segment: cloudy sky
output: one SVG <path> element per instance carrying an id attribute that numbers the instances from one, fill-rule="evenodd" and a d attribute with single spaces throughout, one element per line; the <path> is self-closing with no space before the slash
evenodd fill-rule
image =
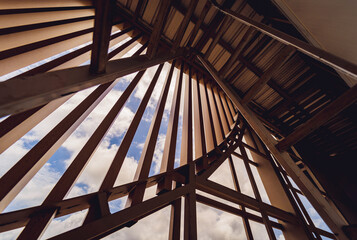
<path id="1" fill-rule="evenodd" d="M 40 205 L 65 171 L 77 155 L 80 150 L 121 95 L 136 74 L 132 74 L 118 80 L 116 85 L 69 137 L 5 210 L 7 212 Z M 65 198 L 69 198 L 98 191 L 101 183 L 141 101 L 158 66 L 148 69 L 109 130 L 74 186 Z M 0 178 L 4 174 L 84 99 L 97 87 L 93 87 L 77 93 L 3 153 L 0 156 Z M 197 211 L 198 235 L 199 239 L 246 239 L 242 220 L 240 217 L 197 203 Z M 158 81 L 124 162 L 122 169 L 116 181 L 115 186 L 127 183 L 132 181 L 155 109 L 170 65 L 166 63 Z M 171 208 L 167 207 L 143 219 L 133 226 L 107 236 L 106 239 L 167 239 L 170 213 Z M 175 81 L 172 81 L 157 142 L 150 174 L 153 175 L 159 172 L 164 146 L 165 138 Z M 80 226 L 86 214 L 86 210 L 52 220 L 43 237 L 44 239 Z M 251 186 L 242 160 L 233 156 L 234 163 L 241 186 L 242 193 L 254 197 L 253 191 Z M 227 161 L 209 179 L 233 189 L 233 182 Z M 254 236 L 258 239 L 269 239 L 264 225 L 250 221 Z M 180 113 L 176 152 L 176 162 L 174 166 L 178 166 L 180 154 L 182 118 L 183 110 L 181 106 Z M 304 197 L 301 196 L 317 226 L 326 228 L 322 220 Z M 124 208 L 126 198 L 110 201 L 110 210 L 114 213 Z M 270 203 L 254 166 L 251 166 L 264 202 Z M 16 239 L 22 228 L 0 234 L 0 239 Z M 145 192 L 145 199 L 154 197 L 156 188 L 152 187 Z M 140 46 L 139 44 L 124 56 L 131 56 Z M 176 68 L 172 79 L 176 80 L 178 72 Z M 277 238 L 283 239 L 281 232 L 277 231 Z M 17 74 L 13 73 L 1 79 L 8 78 Z"/>

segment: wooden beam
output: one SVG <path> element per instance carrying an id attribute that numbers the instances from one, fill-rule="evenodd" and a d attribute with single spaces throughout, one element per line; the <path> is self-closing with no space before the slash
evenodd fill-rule
<path id="1" fill-rule="evenodd" d="M 7 81 L 0 83 L 0 117 L 19 112 L 38 106 L 42 105 L 52 100 L 96 85 L 112 81 L 118 78 L 153 66 L 173 59 L 183 55 L 183 51 L 181 50 L 175 53 L 163 52 L 159 54 L 154 58 L 150 59 L 143 55 L 136 56 L 110 61 L 108 63 L 106 73 L 95 75 L 91 75 L 88 66 L 83 66 L 50 72 L 40 74 L 26 77 L 24 76 L 16 77 Z"/>
<path id="2" fill-rule="evenodd" d="M 191 19 L 192 14 L 193 14 L 198 2 L 198 0 L 191 0 L 188 8 L 184 18 L 180 25 L 180 26 L 176 34 L 175 41 L 174 39 L 173 46 L 173 50 L 176 50 L 179 46 L 186 30 L 189 23 Z"/>
<path id="3" fill-rule="evenodd" d="M 267 212 L 271 216 L 280 220 L 287 221 L 295 224 L 296 220 L 294 215 L 281 209 L 265 203 L 259 201 L 251 197 L 238 192 L 209 180 L 205 180 L 201 179 L 197 179 L 197 189 L 203 191 L 231 202 L 235 203 L 251 208 L 256 211 L 259 211 L 263 210 Z"/>
<path id="4" fill-rule="evenodd" d="M 0 123 L 0 154 L 3 152 L 14 143 L 28 132 L 45 118 L 59 107 L 73 95 L 67 95 L 67 96 L 57 99 L 43 106 L 37 107 L 21 113 L 10 116 Z"/>
<path id="5" fill-rule="evenodd" d="M 205 59 L 208 59 L 213 50 L 221 38 L 222 36 L 231 25 L 233 21 L 233 19 L 227 16 L 226 16 L 221 24 L 219 29 L 215 35 L 205 54 Z"/>
<path id="6" fill-rule="evenodd" d="M 249 39 L 248 37 L 249 37 L 253 30 L 253 28 L 249 27 L 248 27 L 242 38 L 235 49 L 233 53 L 225 64 L 220 71 L 220 74 L 225 78 L 236 61 L 238 57 L 242 51 L 244 47 Z"/>
<path id="7" fill-rule="evenodd" d="M 111 32 L 112 24 L 112 9 L 115 4 L 113 0 L 100 0 L 95 2 L 95 16 L 93 38 L 93 42 L 91 55 L 90 70 L 93 73 L 101 73 L 105 72 L 107 60 L 108 50 Z"/>
<path id="8" fill-rule="evenodd" d="M 243 217 L 247 217 L 247 218 L 260 223 L 264 223 L 262 217 L 252 214 L 237 208 L 228 205 L 224 203 L 220 202 L 217 201 L 201 195 L 197 194 L 197 201 L 211 207 L 239 216 Z M 271 221 L 270 222 L 274 228 L 283 230 L 284 228 L 281 224 Z"/>
<path id="9" fill-rule="evenodd" d="M 234 102 L 239 111 L 254 130 L 276 159 L 283 167 L 289 175 L 295 182 L 317 211 L 326 223 L 339 239 L 348 239 L 342 229 L 343 226 L 349 224 L 337 210 L 333 203 L 327 200 L 319 191 L 307 177 L 298 167 L 287 152 L 280 152 L 276 146 L 277 141 L 272 136 L 260 121 L 248 107 L 246 104 L 242 104 L 240 98 L 225 81 L 220 78 L 218 73 L 211 64 L 204 60 L 202 56 L 197 55 L 198 60 L 203 64 L 230 99 Z"/>
<path id="10" fill-rule="evenodd" d="M 206 16 L 211 6 L 211 5 L 210 1 L 207 1 L 204 7 L 201 12 L 200 16 L 190 34 L 190 37 L 187 44 L 186 45 L 187 47 L 191 47 L 192 43 L 193 45 L 194 40 L 196 37 L 201 26 L 201 24 L 203 24 L 204 19 Z"/>
<path id="11" fill-rule="evenodd" d="M 206 30 L 198 41 L 195 47 L 195 48 L 199 53 L 203 49 L 206 44 L 211 36 L 216 32 L 216 30 L 221 23 L 225 16 L 224 14 L 219 11 L 218 11 L 212 19 L 209 25 L 209 28 Z M 231 8 L 235 1 L 229 0 L 224 0 L 223 5 L 226 8 Z"/>
<path id="12" fill-rule="evenodd" d="M 272 77 L 275 72 L 284 64 L 294 51 L 293 50 L 295 49 L 290 46 L 286 46 L 281 50 L 275 58 L 273 62 L 270 66 L 258 81 L 254 83 L 254 84 L 248 91 L 244 96 L 242 100 L 242 104 L 248 103 L 264 86 Z"/>
<path id="13" fill-rule="evenodd" d="M 171 209 L 170 223 L 169 230 L 169 240 L 178 240 L 180 239 L 180 235 L 181 217 L 181 198 L 177 198 L 172 204 Z"/>
<path id="14" fill-rule="evenodd" d="M 69 239 L 97 239 L 106 236 L 111 233 L 121 228 L 124 224 L 134 220 L 150 214 L 163 208 L 169 204 L 176 199 L 180 197 L 188 192 L 189 188 L 188 186 L 184 186 L 150 199 L 146 201 L 136 205 L 129 208 L 124 209 L 118 212 L 105 217 L 69 231 L 51 238 L 52 240 Z"/>
<path id="15" fill-rule="evenodd" d="M 162 32 L 164 28 L 169 10 L 170 10 L 171 2 L 170 0 L 161 0 L 160 7 L 154 23 L 154 28 L 151 34 L 147 51 L 147 55 L 149 59 L 153 58 L 156 54 L 159 44 Z"/>
<path id="16" fill-rule="evenodd" d="M 304 42 L 289 35 L 266 25 L 255 21 L 248 17 L 244 16 L 229 9 L 221 6 L 217 4 L 216 0 L 211 0 L 214 6 L 220 11 L 232 17 L 242 23 L 246 25 L 251 26 L 263 33 L 275 39 L 284 44 L 293 46 L 299 51 L 321 62 L 341 71 L 342 72 L 355 79 L 357 79 L 357 66 L 353 63 L 334 55 L 321 49 Z"/>
<path id="17" fill-rule="evenodd" d="M 282 151 L 287 149 L 291 146 L 295 144 L 314 131 L 334 117 L 342 111 L 357 101 L 357 85 L 355 85 L 340 96 L 318 113 L 306 122 L 295 129 L 295 131 L 290 134 L 277 144 L 278 149 Z"/>

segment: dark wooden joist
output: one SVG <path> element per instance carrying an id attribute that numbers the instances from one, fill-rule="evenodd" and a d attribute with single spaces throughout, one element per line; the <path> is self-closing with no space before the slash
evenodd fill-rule
<path id="1" fill-rule="evenodd" d="M 189 23 L 196 7 L 198 2 L 198 0 L 191 0 L 184 18 L 180 25 L 180 26 L 176 34 L 176 36 L 173 43 L 173 50 L 176 50 L 179 46 L 186 30 Z"/>
<path id="2" fill-rule="evenodd" d="M 209 39 L 215 32 L 218 27 L 221 23 L 225 16 L 222 12 L 218 11 L 211 21 L 209 27 L 204 33 L 197 43 L 195 47 L 195 48 L 198 52 L 202 52 L 201 51 Z M 234 3 L 234 1 L 230 0 L 225 0 L 223 4 L 224 7 L 229 9 L 230 8 L 231 8 Z"/>
<path id="3" fill-rule="evenodd" d="M 217 44 L 221 38 L 233 21 L 231 18 L 227 17 L 225 17 L 220 27 L 214 37 L 205 54 L 205 59 L 209 59 L 208 58 Z"/>
<path id="4" fill-rule="evenodd" d="M 167 16 L 170 9 L 171 4 L 171 0 L 161 0 L 161 1 L 157 16 L 156 16 L 154 24 L 154 28 L 151 34 L 149 42 L 147 51 L 147 55 L 150 59 L 154 57 L 156 54 L 159 44 L 161 36 L 162 33 L 165 25 Z"/>
<path id="5" fill-rule="evenodd" d="M 4 116 L 29 109 L 46 103 L 57 98 L 100 84 L 115 80 L 115 79 L 153 66 L 176 58 L 182 56 L 184 51 L 179 49 L 175 54 L 166 52 L 159 53 L 156 57 L 148 60 L 147 56 L 142 55 L 110 61 L 107 64 L 106 74 L 91 75 L 88 66 L 83 66 L 44 73 L 26 77 L 22 76 L 16 77 L 7 81 L 0 83 L 0 116 Z"/>
<path id="6" fill-rule="evenodd" d="M 136 21 L 136 20 L 140 15 L 142 11 L 143 13 L 143 8 L 144 10 L 147 3 L 147 1 L 141 0 L 143 1 L 138 1 L 137 5 L 135 9 L 134 15 L 133 16 L 133 20 Z"/>
<path id="7" fill-rule="evenodd" d="M 291 146 L 295 144 L 314 131 L 348 107 L 356 102 L 357 98 L 357 84 L 355 86 L 348 90 L 310 119 L 304 124 L 296 128 L 296 130 L 289 135 L 284 139 L 277 144 L 277 147 L 281 150 L 286 150 Z"/>
<path id="8" fill-rule="evenodd" d="M 113 0 L 100 0 L 95 2 L 96 6 L 95 7 L 95 16 L 93 37 L 93 41 L 91 54 L 90 71 L 93 73 L 101 73 L 105 72 L 107 60 L 109 43 L 110 39 L 112 24 L 112 10 L 115 3 Z"/>
<path id="9" fill-rule="evenodd" d="M 221 73 L 225 78 L 227 75 L 227 74 L 232 66 L 233 66 L 241 52 L 242 52 L 242 49 L 246 44 L 249 39 L 248 37 L 250 36 L 253 30 L 250 26 L 246 31 L 241 40 L 235 49 L 233 53 L 225 64 L 220 71 L 220 75 Z"/>
<path id="10" fill-rule="evenodd" d="M 272 77 L 275 72 L 282 66 L 291 55 L 293 52 L 293 48 L 289 46 L 285 46 L 282 51 L 279 52 L 271 66 L 267 69 L 261 77 L 248 91 L 244 96 L 242 100 L 242 103 L 246 103 L 250 101 L 264 86 Z"/>
<path id="11" fill-rule="evenodd" d="M 190 34 L 190 37 L 186 46 L 190 48 L 194 41 L 194 40 L 196 37 L 202 24 L 203 24 L 204 19 L 206 16 L 211 6 L 211 5 L 210 1 L 207 1 L 203 9 L 202 10 L 200 15 L 195 24 L 195 25 Z"/>

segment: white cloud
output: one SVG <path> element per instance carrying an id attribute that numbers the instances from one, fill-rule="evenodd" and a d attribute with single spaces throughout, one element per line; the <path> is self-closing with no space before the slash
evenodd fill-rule
<path id="1" fill-rule="evenodd" d="M 58 235 L 62 233 L 73 229 L 82 225 L 82 221 L 83 222 L 87 212 L 87 210 L 82 210 L 84 211 L 77 212 L 65 217 L 63 221 L 62 218 L 54 219 L 53 219 L 46 230 L 41 238 L 42 239 L 47 239 L 54 236 Z"/>
<path id="2" fill-rule="evenodd" d="M 6 210 L 5 208 L 5 212 L 11 210 L 11 211 L 21 209 L 38 205 L 40 205 L 60 177 L 59 173 L 54 170 L 49 163 L 46 163 L 42 169 L 36 174 L 26 186 L 15 198 L 10 204 Z"/>

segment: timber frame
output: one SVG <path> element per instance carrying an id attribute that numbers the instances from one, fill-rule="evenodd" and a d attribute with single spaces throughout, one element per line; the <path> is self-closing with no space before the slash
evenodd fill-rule
<path id="1" fill-rule="evenodd" d="M 256 12 L 253 1 L 238 1 L 190 0 L 188 5 L 182 1 L 156 0 L 135 1 L 119 0 L 69 0 L 68 3 L 28 3 L 20 1 L 19 5 L 6 1 L 0 4 L 0 18 L 5 21 L 0 31 L 0 76 L 0 154 L 4 154 L 33 129 L 84 90 L 94 88 L 88 94 L 19 159 L 2 173 L 0 180 L 0 233 L 23 228 L 17 239 L 38 239 L 45 233 L 48 226 L 54 219 L 87 210 L 83 223 L 78 227 L 50 237 L 54 239 L 98 239 L 140 223 L 140 220 L 167 207 L 171 208 L 168 239 L 199 239 L 197 202 L 241 218 L 246 239 L 258 239 L 252 227 L 252 221 L 264 225 L 268 239 L 277 239 L 277 229 L 288 239 L 354 239 L 356 235 L 357 212 L 348 192 L 339 192 L 331 186 L 340 175 L 326 177 L 327 170 L 319 171 L 317 158 L 350 157 L 356 152 L 356 115 L 357 85 L 348 88 L 336 71 L 357 80 L 357 65 L 307 43 L 288 20 L 279 12 L 275 18 Z M 131 80 L 101 121 L 39 205 L 8 212 L 7 208 L 66 141 L 117 86 L 129 74 Z M 66 198 L 99 147 L 145 77 L 150 79 L 137 108 L 97 191 L 72 198 Z M 128 184 L 116 185 L 117 176 L 121 173 L 128 153 L 157 88 L 160 92 L 133 179 Z M 159 173 L 152 175 L 156 145 L 165 120 L 167 121 L 166 134 Z M 225 165 L 229 166 L 233 189 L 209 178 Z M 321 229 L 312 219 L 302 197 L 307 198 L 329 229 Z M 125 208 L 111 213 L 110 201 L 126 199 Z M 251 188 L 250 196 L 243 188 L 238 166 L 247 175 L 246 182 Z M 154 197 L 144 197 L 150 187 L 156 188 Z M 175 159 L 178 143 L 180 147 L 179 164 Z M 166 108 L 170 109 L 166 120 Z"/>

